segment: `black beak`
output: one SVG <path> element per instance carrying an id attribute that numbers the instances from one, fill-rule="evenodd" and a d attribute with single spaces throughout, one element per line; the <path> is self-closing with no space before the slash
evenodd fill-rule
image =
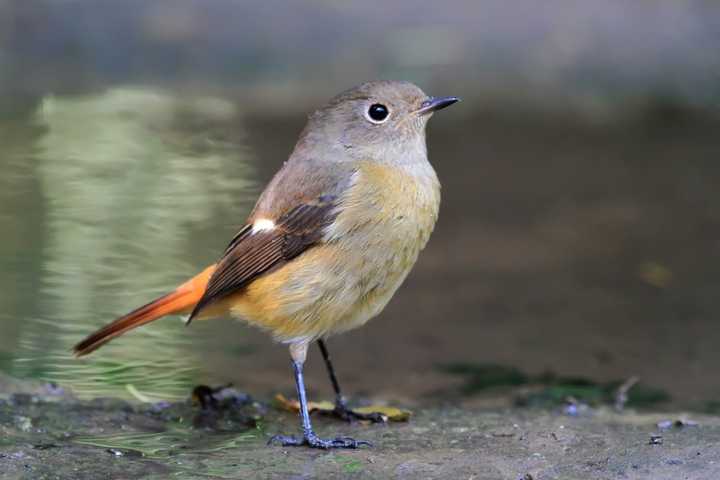
<path id="1" fill-rule="evenodd" d="M 451 96 L 446 97 L 431 97 L 426 100 L 421 104 L 421 108 L 417 111 L 418 115 L 425 115 L 447 107 L 461 100 L 457 97 Z"/>

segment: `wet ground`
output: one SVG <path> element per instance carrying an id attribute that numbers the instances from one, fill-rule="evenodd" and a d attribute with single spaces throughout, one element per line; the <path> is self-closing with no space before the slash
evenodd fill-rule
<path id="1" fill-rule="evenodd" d="M 567 409 L 517 408 L 473 408 L 436 407 L 418 410 L 409 422 L 380 425 L 351 425 L 320 417 L 313 420 L 320 435 L 350 435 L 371 441 L 374 447 L 350 451 L 321 451 L 265 445 L 269 437 L 278 432 L 296 432 L 296 416 L 241 396 L 234 405 L 211 411 L 187 403 L 131 404 L 121 400 L 101 399 L 78 401 L 57 387 L 33 385 L 0 377 L 0 478 L 5 479 L 180 479 L 264 478 L 269 479 L 357 478 L 437 479 L 456 478 L 497 480 L 596 479 L 706 479 L 720 476 L 720 419 L 702 415 L 636 413 L 633 409 L 618 413 L 606 407 L 588 408 L 571 414 Z"/>

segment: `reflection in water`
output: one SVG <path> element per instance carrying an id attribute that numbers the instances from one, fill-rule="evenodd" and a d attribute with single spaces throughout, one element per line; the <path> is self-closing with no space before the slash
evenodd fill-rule
<path id="1" fill-rule="evenodd" d="M 75 360 L 70 353 L 71 346 L 91 330 L 157 295 L 195 272 L 200 265 L 190 263 L 190 226 L 201 225 L 221 209 L 239 210 L 236 199 L 251 184 L 247 156 L 224 130 L 239 128 L 234 104 L 214 98 L 180 98 L 167 93 L 145 89 L 114 89 L 101 94 L 44 98 L 31 123 L 42 130 L 30 148 L 44 205 L 44 245 L 34 255 L 41 259 L 39 292 L 25 291 L 21 297 L 35 307 L 19 307 L 13 314 L 29 317 L 19 326 L 16 359 L 10 367 L 15 374 L 57 381 L 83 395 L 130 396 L 134 391 L 151 400 L 186 395 L 201 362 L 201 349 L 189 346 L 191 336 L 175 322 L 167 321 L 133 334 L 121 345 L 113 344 L 87 359 Z M 8 205 L 11 215 L 18 206 Z"/>
<path id="2" fill-rule="evenodd" d="M 131 433 L 90 437 L 81 437 L 73 439 L 75 443 L 108 449 L 119 450 L 125 454 L 135 452 L 148 459 L 174 459 L 166 464 L 175 478 L 194 478 L 205 477 L 234 479 L 245 478 L 252 474 L 253 465 L 248 465 L 239 458 L 233 456 L 232 452 L 246 452 L 248 448 L 257 445 L 258 438 L 264 436 L 262 432 L 253 431 L 222 433 L 193 429 L 186 425 L 178 424 L 163 432 L 143 433 Z"/>
<path id="3" fill-rule="evenodd" d="M 184 454 L 199 453 L 209 454 L 237 448 L 255 439 L 260 435 L 252 431 L 239 434 L 235 432 L 220 435 L 216 434 L 210 437 L 189 428 L 178 426 L 165 432 L 147 433 L 133 433 L 108 436 L 88 437 L 82 437 L 74 439 L 76 443 L 101 447 L 135 451 L 141 454 L 146 458 L 157 459 L 177 455 L 179 451 Z"/>

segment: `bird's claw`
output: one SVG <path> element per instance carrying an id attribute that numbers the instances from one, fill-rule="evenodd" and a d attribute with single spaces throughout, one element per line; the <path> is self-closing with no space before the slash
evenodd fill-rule
<path id="1" fill-rule="evenodd" d="M 362 413 L 352 410 L 344 403 L 337 403 L 332 411 L 327 413 L 340 419 L 351 423 L 357 421 L 369 421 L 372 423 L 387 423 L 387 417 L 378 412 Z"/>
<path id="2" fill-rule="evenodd" d="M 362 440 L 356 440 L 350 437 L 340 437 L 333 439 L 322 439 L 312 432 L 301 438 L 291 435 L 275 435 L 269 439 L 268 446 L 277 442 L 284 446 L 307 446 L 312 448 L 327 449 L 343 448 L 348 449 L 356 449 L 362 446 L 373 446 L 370 442 Z"/>

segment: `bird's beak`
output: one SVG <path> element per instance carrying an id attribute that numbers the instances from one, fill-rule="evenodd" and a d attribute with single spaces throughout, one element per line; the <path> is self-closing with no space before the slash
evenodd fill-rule
<path id="1" fill-rule="evenodd" d="M 448 96 L 446 97 L 431 97 L 426 100 L 422 103 L 420 108 L 416 111 L 418 115 L 422 116 L 442 109 L 447 107 L 461 100 L 460 98 L 453 96 Z"/>

